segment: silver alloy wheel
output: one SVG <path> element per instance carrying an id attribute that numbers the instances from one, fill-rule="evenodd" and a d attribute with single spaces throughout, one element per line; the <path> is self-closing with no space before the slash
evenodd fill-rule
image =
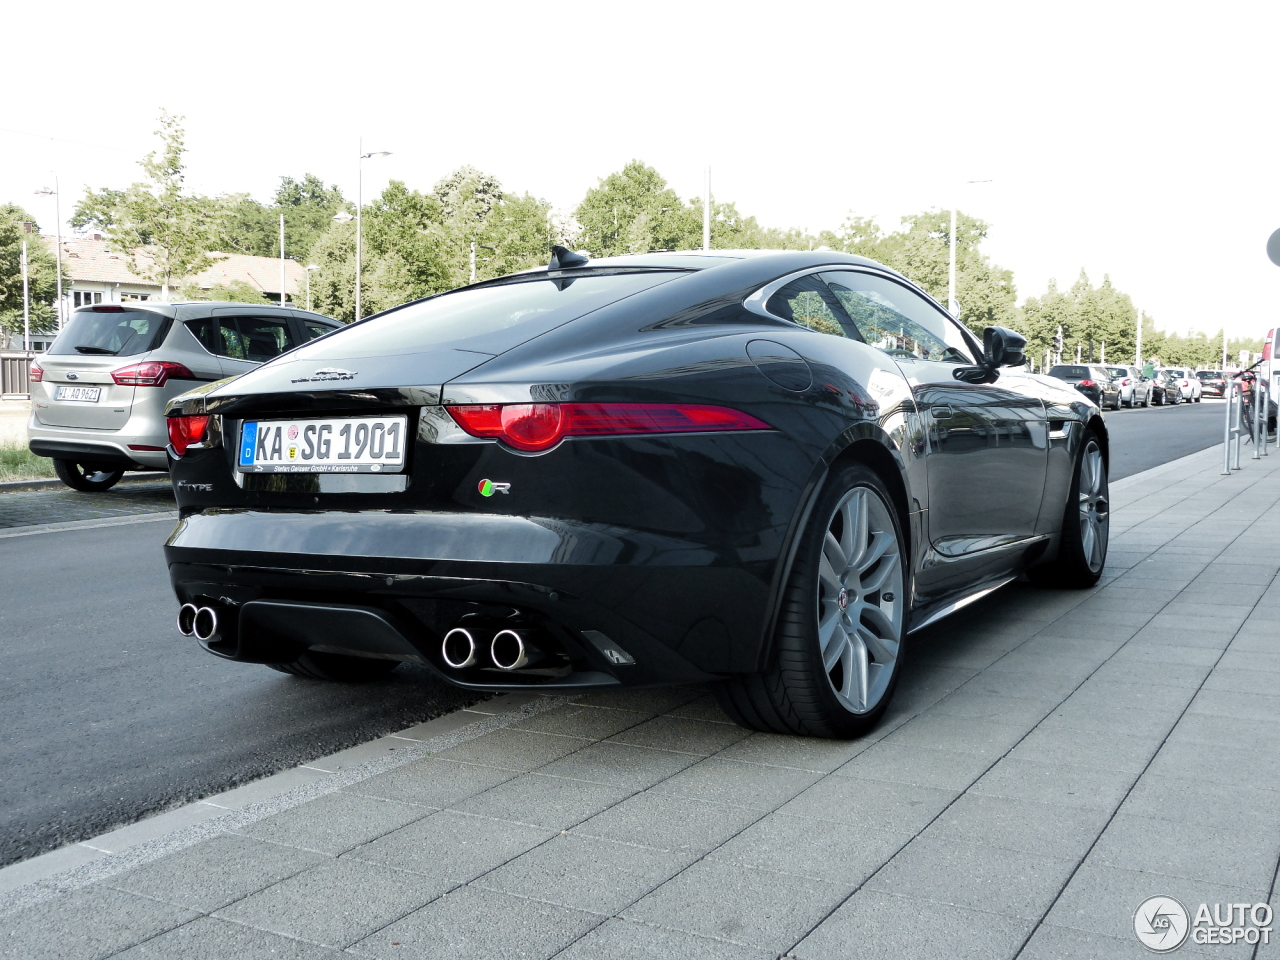
<path id="1" fill-rule="evenodd" d="M 852 713 L 863 714 L 875 708 L 884 696 L 897 664 L 905 604 L 902 568 L 897 536 L 888 506 L 872 488 L 858 485 L 844 495 L 828 520 L 818 572 L 817 596 L 819 645 L 828 682 L 843 706 Z"/>
<path id="2" fill-rule="evenodd" d="M 1082 453 L 1078 491 L 1081 545 L 1085 560 L 1091 573 L 1097 573 L 1105 562 L 1109 531 L 1109 508 L 1107 475 L 1100 448 L 1095 440 L 1090 440 Z"/>

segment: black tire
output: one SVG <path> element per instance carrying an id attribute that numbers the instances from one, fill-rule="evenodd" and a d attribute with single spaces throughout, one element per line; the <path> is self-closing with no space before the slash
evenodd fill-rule
<path id="1" fill-rule="evenodd" d="M 1150 408 L 1152 401 L 1152 393 L 1148 392 L 1145 396 L 1142 406 L 1145 408 Z"/>
<path id="2" fill-rule="evenodd" d="M 839 739 L 855 738 L 872 730 L 887 708 L 902 671 L 908 594 L 907 551 L 900 520 L 891 495 L 877 474 L 861 463 L 847 463 L 832 471 L 814 508 L 787 579 L 773 639 L 773 660 L 763 673 L 730 678 L 715 689 L 721 706 L 735 722 L 755 730 Z M 830 667 L 824 661 L 822 635 L 825 631 Z M 836 572 L 845 557 L 844 573 Z"/>
<path id="3" fill-rule="evenodd" d="M 399 661 L 349 656 L 309 651 L 291 663 L 281 664 L 267 664 L 271 669 L 284 673 L 306 678 L 336 682 L 361 683 L 384 678 L 399 666 Z"/>
<path id="4" fill-rule="evenodd" d="M 61 459 L 53 459 L 55 474 L 67 486 L 82 492 L 98 492 L 107 490 L 116 484 L 124 475 L 125 470 L 108 470 L 93 464 L 87 464 Z"/>
<path id="5" fill-rule="evenodd" d="M 1058 557 L 1055 561 L 1030 569 L 1027 575 L 1036 585 L 1061 588 L 1088 588 L 1097 583 L 1105 567 L 1109 535 L 1109 489 L 1106 463 L 1098 436 L 1091 430 L 1085 430 L 1077 454 L 1062 524 L 1062 531 Z M 1089 485 L 1095 488 L 1082 499 L 1081 486 L 1086 463 L 1099 473 Z M 1085 530 L 1090 526 L 1096 541 L 1090 539 Z"/>

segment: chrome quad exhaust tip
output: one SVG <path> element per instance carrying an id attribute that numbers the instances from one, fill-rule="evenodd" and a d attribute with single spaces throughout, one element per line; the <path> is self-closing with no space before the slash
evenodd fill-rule
<path id="1" fill-rule="evenodd" d="M 442 640 L 441 655 L 446 665 L 454 669 L 462 669 L 475 665 L 478 658 L 478 639 L 476 635 L 480 628 L 456 626 L 447 632 Z"/>
<path id="2" fill-rule="evenodd" d="M 203 641 L 208 641 L 217 634 L 219 619 L 217 609 L 206 606 L 197 609 L 191 623 L 192 632 L 197 639 Z"/>
<path id="3" fill-rule="evenodd" d="M 532 644 L 530 631 L 520 628 L 508 628 L 498 631 L 494 636 L 490 645 L 490 659 L 499 670 L 510 671 L 520 669 L 541 659 L 542 652 Z"/>
<path id="4" fill-rule="evenodd" d="M 194 634 L 194 622 L 199 609 L 193 604 L 188 603 L 181 606 L 177 616 L 177 628 L 181 635 L 190 637 Z"/>

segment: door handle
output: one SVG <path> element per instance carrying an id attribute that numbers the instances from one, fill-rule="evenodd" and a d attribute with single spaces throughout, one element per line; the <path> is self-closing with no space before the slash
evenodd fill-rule
<path id="1" fill-rule="evenodd" d="M 947 405 L 937 405 L 931 407 L 931 414 L 934 419 L 950 419 L 953 415 L 953 410 L 951 406 Z"/>

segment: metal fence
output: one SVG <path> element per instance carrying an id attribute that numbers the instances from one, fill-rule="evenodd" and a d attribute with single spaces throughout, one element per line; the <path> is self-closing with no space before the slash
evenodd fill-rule
<path id="1" fill-rule="evenodd" d="M 29 371 L 30 363 L 37 354 L 33 352 L 23 351 L 0 351 L 0 399 L 29 399 L 30 394 L 29 379 Z"/>

